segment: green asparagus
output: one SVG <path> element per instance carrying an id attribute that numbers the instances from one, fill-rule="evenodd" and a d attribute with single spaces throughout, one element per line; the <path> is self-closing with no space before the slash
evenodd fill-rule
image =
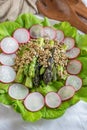
<path id="1" fill-rule="evenodd" d="M 30 78 L 34 78 L 35 76 L 35 67 L 37 59 L 37 57 L 34 57 L 31 63 L 30 62 L 29 71 L 28 73 Z"/>
<path id="2" fill-rule="evenodd" d="M 30 77 L 26 77 L 25 86 L 31 88 L 33 87 L 32 79 Z"/>
<path id="3" fill-rule="evenodd" d="M 22 83 L 24 78 L 24 76 L 23 67 L 20 67 L 17 73 L 15 80 L 15 82 Z"/>
<path id="4" fill-rule="evenodd" d="M 42 66 L 40 70 L 40 75 L 41 75 L 45 72 L 45 68 Z"/>

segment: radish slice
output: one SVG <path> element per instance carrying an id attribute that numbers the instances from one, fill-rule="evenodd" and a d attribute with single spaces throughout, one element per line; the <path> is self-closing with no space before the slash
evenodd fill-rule
<path id="1" fill-rule="evenodd" d="M 12 85 L 9 87 L 8 93 L 11 98 L 21 100 L 25 98 L 28 94 L 29 93 L 29 89 L 23 85 L 21 84 L 16 83 Z"/>
<path id="2" fill-rule="evenodd" d="M 63 42 L 67 47 L 67 51 L 68 50 L 72 49 L 75 45 L 75 40 L 73 38 L 67 37 L 66 37 Z"/>
<path id="3" fill-rule="evenodd" d="M 80 49 L 76 47 L 75 47 L 70 50 L 66 52 L 66 56 L 70 59 L 74 59 L 74 58 L 78 57 L 78 56 L 80 53 Z"/>
<path id="4" fill-rule="evenodd" d="M 47 106 L 51 108 L 55 108 L 59 107 L 60 103 L 61 105 L 61 100 L 59 95 L 57 93 L 53 92 L 49 92 L 45 97 L 45 101 Z"/>
<path id="5" fill-rule="evenodd" d="M 72 96 L 73 98 L 73 96 L 75 93 L 75 89 L 71 86 L 67 85 L 69 86 L 65 86 L 61 88 L 58 92 L 59 96 L 60 96 L 62 101 L 64 101 L 70 99 Z"/>
<path id="6" fill-rule="evenodd" d="M 13 66 L 15 63 L 16 54 L 13 54 L 7 55 L 3 53 L 1 53 L 0 56 L 0 60 L 1 64 L 11 66 Z"/>
<path id="7" fill-rule="evenodd" d="M 38 25 L 33 25 L 30 29 L 30 36 L 33 38 L 39 38 L 43 36 L 43 27 L 42 26 L 37 24 Z"/>
<path id="8" fill-rule="evenodd" d="M 71 75 L 67 78 L 66 83 L 66 85 L 70 85 L 74 87 L 77 92 L 82 86 L 82 79 L 77 76 L 73 75 Z"/>
<path id="9" fill-rule="evenodd" d="M 56 30 L 50 27 L 44 27 L 43 30 L 43 37 L 47 37 L 51 40 L 56 38 Z"/>
<path id="10" fill-rule="evenodd" d="M 18 42 L 19 43 L 27 43 L 29 41 L 30 37 L 30 35 L 27 29 L 23 28 L 20 28 L 18 29 L 14 32 L 13 36 Z"/>
<path id="11" fill-rule="evenodd" d="M 63 41 L 64 37 L 64 35 L 63 31 L 59 30 L 55 31 L 57 32 L 56 40 L 60 41 L 59 42 L 59 43 Z"/>
<path id="12" fill-rule="evenodd" d="M 37 92 L 32 92 L 34 93 L 29 94 L 24 101 L 24 104 L 26 108 L 30 111 L 34 112 L 35 111 L 39 111 L 44 105 L 44 98 L 41 94 Z"/>
<path id="13" fill-rule="evenodd" d="M 68 63 L 67 68 L 67 72 L 70 74 L 74 74 L 72 75 L 79 74 L 80 73 L 82 66 L 81 62 L 78 60 L 72 60 Z"/>
<path id="14" fill-rule="evenodd" d="M 4 38 L 1 42 L 1 48 L 3 52 L 7 54 L 11 54 L 15 53 L 18 49 L 19 47 L 18 43 L 14 38 L 10 37 L 8 37 Z"/>
<path id="15" fill-rule="evenodd" d="M 0 66 L 0 81 L 4 83 L 9 83 L 14 81 L 16 76 L 16 73 L 12 67 L 6 66 L 2 65 L 4 66 Z"/>

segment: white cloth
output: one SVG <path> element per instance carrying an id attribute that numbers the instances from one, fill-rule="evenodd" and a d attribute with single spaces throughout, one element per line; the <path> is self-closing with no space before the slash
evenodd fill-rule
<path id="1" fill-rule="evenodd" d="M 37 0 L 0 0 L 0 22 L 2 22 L 7 20 L 11 20 L 11 21 L 16 19 L 18 16 L 19 15 L 25 13 L 31 13 L 36 14 L 38 12 L 37 9 L 36 4 L 35 4 Z"/>
<path id="2" fill-rule="evenodd" d="M 67 109 L 64 115 L 59 118 L 52 120 L 47 120 L 43 119 L 37 122 L 33 123 L 26 122 L 21 118 L 20 114 L 15 112 L 11 107 L 7 107 L 1 104 L 0 105 L 0 130 L 87 130 L 87 103 L 82 101 L 79 101 L 78 103 Z"/>

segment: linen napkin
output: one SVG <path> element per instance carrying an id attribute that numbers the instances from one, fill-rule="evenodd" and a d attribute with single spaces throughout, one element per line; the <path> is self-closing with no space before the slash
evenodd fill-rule
<path id="1" fill-rule="evenodd" d="M 2 22 L 8 20 L 15 20 L 19 14 L 26 13 L 31 13 L 36 14 L 38 12 L 35 4 L 37 0 L 0 0 L 0 22 Z"/>

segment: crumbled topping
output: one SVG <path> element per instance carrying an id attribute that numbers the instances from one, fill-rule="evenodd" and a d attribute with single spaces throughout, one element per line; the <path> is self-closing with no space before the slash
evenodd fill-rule
<path id="1" fill-rule="evenodd" d="M 28 64 L 32 61 L 34 57 L 37 57 L 37 59 L 40 64 L 41 66 L 42 64 L 42 66 L 47 68 L 50 64 L 48 61 L 49 58 L 52 57 L 53 57 L 54 63 L 56 66 L 57 68 L 58 66 L 58 65 L 63 67 L 65 69 L 62 71 L 58 70 L 58 74 L 62 79 L 64 75 L 67 75 L 66 67 L 68 62 L 68 59 L 66 55 L 65 54 L 66 50 L 63 47 L 63 45 L 58 43 L 58 41 L 54 41 L 54 45 L 52 46 L 51 47 L 50 40 L 46 39 L 44 41 L 44 46 L 40 46 L 38 42 L 38 39 L 31 39 L 28 44 L 24 44 L 20 45 L 20 47 L 16 54 L 17 56 L 15 61 L 15 65 L 14 67 L 16 71 L 17 71 L 20 66 L 22 67 L 26 64 Z M 53 53 L 52 50 L 52 49 L 54 49 Z"/>

